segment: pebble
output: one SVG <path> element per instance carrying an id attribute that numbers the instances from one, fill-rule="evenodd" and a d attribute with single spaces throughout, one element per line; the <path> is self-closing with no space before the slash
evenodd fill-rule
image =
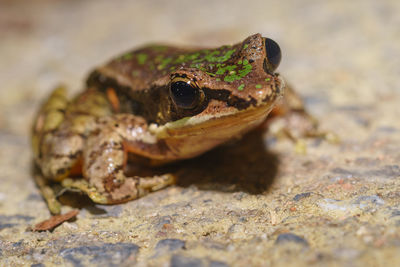
<path id="1" fill-rule="evenodd" d="M 309 243 L 303 238 L 299 236 L 292 233 L 283 233 L 278 236 L 275 242 L 275 244 L 283 244 L 291 242 L 299 244 L 305 246 L 309 246 Z"/>
<path id="2" fill-rule="evenodd" d="M 400 210 L 394 210 L 393 212 L 392 210 L 391 217 L 393 217 L 400 216 Z"/>
<path id="3" fill-rule="evenodd" d="M 223 262 L 219 261 L 210 261 L 208 266 L 211 267 L 229 267 L 229 265 Z"/>
<path id="4" fill-rule="evenodd" d="M 10 223 L 6 223 L 4 224 L 0 223 L 0 230 L 7 228 L 11 228 L 17 225 L 18 224 Z"/>
<path id="5" fill-rule="evenodd" d="M 304 193 L 298 194 L 293 197 L 293 200 L 297 202 L 298 201 L 304 198 L 306 198 L 310 196 L 311 196 L 311 192 L 306 192 Z"/>
<path id="6" fill-rule="evenodd" d="M 385 204 L 385 202 L 383 199 L 376 195 L 373 195 L 369 196 L 360 196 L 353 201 L 353 204 L 359 205 L 360 208 L 363 209 L 367 208 L 371 206 L 381 206 Z"/>
<path id="7" fill-rule="evenodd" d="M 181 255 L 174 255 L 171 257 L 170 266 L 171 267 L 200 267 L 204 266 L 201 260 L 196 258 L 189 257 Z"/>
<path id="8" fill-rule="evenodd" d="M 185 249 L 185 241 L 183 241 L 179 239 L 163 239 L 158 242 L 155 247 L 156 252 L 163 251 L 173 251 L 181 249 Z"/>
<path id="9" fill-rule="evenodd" d="M 86 266 L 88 263 L 100 266 L 117 266 L 124 263 L 126 259 L 135 257 L 139 250 L 139 246 L 135 244 L 131 243 L 105 243 L 99 246 L 85 246 L 63 249 L 60 250 L 60 256 L 66 260 L 70 262 L 75 266 Z"/>

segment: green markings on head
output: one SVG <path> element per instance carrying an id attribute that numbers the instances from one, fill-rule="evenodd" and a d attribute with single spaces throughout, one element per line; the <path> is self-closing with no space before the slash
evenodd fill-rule
<path id="1" fill-rule="evenodd" d="M 125 60 L 129 60 L 133 58 L 133 54 L 130 52 L 127 53 L 123 55 L 122 55 L 120 59 Z"/>
<path id="2" fill-rule="evenodd" d="M 164 57 L 164 55 L 162 54 L 157 55 L 154 59 L 155 64 L 156 63 L 160 63 Z"/>
<path id="3" fill-rule="evenodd" d="M 227 71 L 229 73 L 233 71 L 233 70 L 237 68 L 237 66 L 235 65 L 226 65 L 228 66 L 221 67 L 220 66 L 215 74 L 218 75 L 222 75 Z"/>
<path id="4" fill-rule="evenodd" d="M 137 58 L 138 64 L 142 65 L 145 64 L 146 61 L 148 56 L 146 55 L 148 54 L 140 53 L 138 55 L 137 53 Z"/>
<path id="5" fill-rule="evenodd" d="M 213 77 L 217 76 L 216 75 L 216 74 L 209 72 L 206 71 L 204 72 Z"/>
<path id="6" fill-rule="evenodd" d="M 242 91 L 244 89 L 245 85 L 244 84 L 240 84 L 242 85 L 239 85 L 237 89 L 240 91 Z"/>
<path id="7" fill-rule="evenodd" d="M 226 61 L 229 60 L 236 50 L 237 49 L 231 49 L 221 54 L 221 50 L 210 50 L 206 49 L 190 53 L 184 54 L 180 54 L 176 56 L 164 58 L 163 55 L 159 55 L 153 60 L 157 63 L 160 63 L 157 68 L 161 70 L 167 67 L 167 65 L 181 65 L 186 63 L 190 64 L 190 67 L 195 68 L 202 70 L 214 68 L 216 66 L 215 63 L 219 63 L 217 65 Z M 214 72 L 214 76 L 219 74 L 215 73 Z"/>
<path id="8" fill-rule="evenodd" d="M 206 49 L 195 53 L 186 55 L 183 59 L 179 61 L 175 61 L 174 63 L 184 63 L 188 61 L 192 61 L 192 63 L 207 63 L 205 62 L 212 63 L 219 63 L 224 62 L 230 59 L 232 55 L 236 50 L 237 49 L 232 49 L 227 51 L 222 55 L 220 55 L 220 51 L 218 50 L 210 50 Z M 209 64 L 212 65 L 214 64 Z"/>
<path id="9" fill-rule="evenodd" d="M 249 73 L 250 73 L 252 69 L 252 65 L 250 64 L 246 65 L 244 65 L 242 69 L 238 71 L 238 74 L 240 78 L 246 77 L 245 76 Z"/>
<path id="10" fill-rule="evenodd" d="M 215 74 L 218 75 L 222 75 L 226 73 L 228 74 L 224 77 L 224 82 L 234 82 L 235 80 L 239 80 L 244 77 L 249 73 L 250 73 L 252 69 L 252 65 L 245 59 L 242 63 L 243 65 L 241 69 L 238 69 L 238 65 L 227 65 L 222 67 L 222 66 L 219 67 Z M 238 63 L 241 61 L 240 59 Z"/>
<path id="11" fill-rule="evenodd" d="M 248 44 L 245 44 L 243 47 L 243 49 L 246 49 L 248 46 Z"/>
<path id="12" fill-rule="evenodd" d="M 233 73 L 232 71 L 232 74 L 230 74 L 224 77 L 224 81 L 227 82 L 234 82 L 236 80 L 240 80 L 240 78 L 236 73 L 236 72 Z"/>
<path id="13" fill-rule="evenodd" d="M 217 57 L 216 56 L 215 61 L 209 61 L 212 62 L 224 62 L 228 60 L 229 58 L 230 60 L 230 58 L 235 51 L 235 49 L 230 49 L 232 50 L 228 50 L 223 56 Z"/>
<path id="14" fill-rule="evenodd" d="M 198 68 L 199 69 L 200 68 L 202 64 L 198 63 L 193 63 L 189 65 L 191 66 L 189 67 L 194 68 Z"/>
<path id="15" fill-rule="evenodd" d="M 260 84 L 256 84 L 255 88 L 257 89 L 261 89 L 262 87 L 262 85 Z"/>
<path id="16" fill-rule="evenodd" d="M 199 57 L 200 53 L 201 52 L 196 52 L 192 54 L 182 54 L 178 56 L 174 61 L 173 59 L 173 64 L 180 64 L 188 62 L 192 62 L 195 63 L 196 59 Z"/>
<path id="17" fill-rule="evenodd" d="M 161 64 L 157 66 L 157 69 L 160 70 L 164 69 L 173 59 L 170 57 L 168 58 L 162 59 Z"/>
<path id="18" fill-rule="evenodd" d="M 120 58 L 129 59 L 135 57 L 139 65 L 145 65 L 152 70 L 157 69 L 160 73 L 165 74 L 169 72 L 175 71 L 181 67 L 188 67 L 200 70 L 219 81 L 223 80 L 223 81 L 231 83 L 235 81 L 240 80 L 252 71 L 252 66 L 247 59 L 240 59 L 235 62 L 232 62 L 232 58 L 237 50 L 235 47 L 229 46 L 224 46 L 214 50 L 207 49 L 189 52 L 187 53 L 183 52 L 178 54 L 169 54 L 162 51 L 167 48 L 163 46 L 158 47 L 154 46 L 150 48 L 155 50 L 150 55 L 146 53 L 129 53 Z M 245 48 L 249 45 L 245 44 L 242 48 Z"/>
<path id="19" fill-rule="evenodd" d="M 163 55 L 159 55 L 155 58 L 155 62 L 161 62 L 157 69 L 164 69 L 168 64 L 175 65 L 179 65 L 187 63 L 190 64 L 190 67 L 201 69 L 201 68 L 205 69 L 204 66 L 206 63 L 209 68 L 212 68 L 216 65 L 213 63 L 221 63 L 226 61 L 230 59 L 233 54 L 236 50 L 235 49 L 231 49 L 227 51 L 221 55 L 221 50 L 210 50 L 207 49 L 185 54 L 180 54 L 174 57 L 163 58 Z"/>
<path id="20" fill-rule="evenodd" d="M 237 63 L 238 65 L 242 65 L 242 68 L 236 71 L 231 71 L 232 69 L 236 69 L 237 67 L 237 65 L 233 65 L 227 66 L 224 68 L 219 68 L 216 74 L 220 74 L 221 75 L 225 73 L 225 69 L 229 70 L 228 74 L 229 75 L 225 76 L 224 81 L 229 82 L 234 82 L 235 80 L 239 80 L 244 77 L 251 72 L 252 68 L 252 66 L 247 59 L 242 60 L 241 58 Z"/>
<path id="21" fill-rule="evenodd" d="M 202 59 L 198 59 L 201 61 L 214 62 L 218 61 L 216 59 L 216 55 L 219 54 L 219 51 L 215 50 L 210 53 L 207 53 Z"/>
<path id="22" fill-rule="evenodd" d="M 269 78 L 265 78 L 265 81 L 268 82 L 272 79 Z"/>

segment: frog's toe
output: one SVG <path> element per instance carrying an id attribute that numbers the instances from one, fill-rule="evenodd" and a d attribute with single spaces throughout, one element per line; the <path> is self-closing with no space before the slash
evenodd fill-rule
<path id="1" fill-rule="evenodd" d="M 60 214 L 61 210 L 61 204 L 57 199 L 57 195 L 55 191 L 52 187 L 47 184 L 47 180 L 40 174 L 36 174 L 34 175 L 35 181 L 41 192 L 42 196 L 46 202 L 48 208 L 52 214 Z"/>
<path id="2" fill-rule="evenodd" d="M 149 177 L 137 177 L 139 176 L 132 177 L 128 177 L 120 186 L 115 188 L 108 193 L 108 203 L 120 203 L 139 198 L 146 195 L 151 192 L 157 191 L 175 183 L 176 181 L 175 176 L 171 174 L 166 174 L 162 175 Z"/>
<path id="3" fill-rule="evenodd" d="M 159 190 L 176 183 L 176 178 L 174 175 L 170 174 L 164 174 L 164 175 L 149 177 L 139 177 L 138 189 L 139 188 L 149 191 L 150 192 Z"/>
<path id="4" fill-rule="evenodd" d="M 109 200 L 105 194 L 101 194 L 95 187 L 90 185 L 86 180 L 82 179 L 74 179 L 69 178 L 62 180 L 62 186 L 70 190 L 76 191 L 77 190 L 87 195 L 93 202 L 101 204 L 109 204 Z"/>
<path id="5" fill-rule="evenodd" d="M 281 117 L 276 117 L 271 120 L 269 126 L 269 130 L 272 135 L 281 138 L 288 138 L 294 141 L 303 138 L 311 137 L 315 137 L 319 134 L 318 126 L 318 122 L 307 113 L 303 112 L 288 112 L 285 116 Z"/>
<path id="6" fill-rule="evenodd" d="M 286 114 L 282 117 L 276 117 L 269 121 L 269 133 L 278 139 L 288 139 L 295 143 L 295 151 L 300 154 L 305 154 L 307 146 L 305 140 L 311 138 L 318 138 L 328 142 L 334 144 L 340 143 L 340 139 L 334 132 L 321 130 L 319 126 L 318 121 L 306 112 L 302 110 L 297 112 L 295 111 L 291 111 Z"/>

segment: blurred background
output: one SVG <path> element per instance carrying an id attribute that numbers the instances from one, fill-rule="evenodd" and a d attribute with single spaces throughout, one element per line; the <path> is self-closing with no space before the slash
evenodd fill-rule
<path id="1" fill-rule="evenodd" d="M 329 0 L 246 1 L 230 0 L 179 1 L 77 0 L 0 0 L 0 265 L 23 265 L 54 262 L 52 257 L 71 261 L 73 254 L 60 253 L 65 247 L 82 248 L 82 258 L 87 257 L 85 245 L 125 242 L 136 243 L 140 248 L 139 260 L 144 267 L 147 259 L 162 265 L 166 262 L 157 259 L 157 247 L 161 239 L 175 238 L 187 242 L 184 253 L 209 266 L 247 265 L 255 266 L 268 262 L 272 265 L 290 263 L 294 266 L 338 262 L 343 266 L 354 266 L 356 260 L 365 265 L 394 265 L 399 262 L 400 190 L 400 122 L 400 87 L 400 0 Z M 67 223 L 52 233 L 31 234 L 25 231 L 27 226 L 50 216 L 32 180 L 31 170 L 30 129 L 34 114 L 43 99 L 60 83 L 67 85 L 72 95 L 82 89 L 87 75 L 94 67 L 125 51 L 144 44 L 158 42 L 178 45 L 213 46 L 236 43 L 257 32 L 278 42 L 282 50 L 282 61 L 278 70 L 304 99 L 309 110 L 321 122 L 321 128 L 334 131 L 343 141 L 339 146 L 319 141 L 308 141 L 307 155 L 296 155 L 291 142 L 265 142 L 278 169 L 272 186 L 262 194 L 250 195 L 235 189 L 235 184 L 222 186 L 211 183 L 207 190 L 199 190 L 196 183 L 189 182 L 188 188 L 172 187 L 124 205 L 101 207 L 105 214 L 97 214 L 90 209 L 82 210 L 76 223 Z M 220 177 L 220 182 L 232 173 L 232 177 L 266 179 L 264 159 L 257 170 L 248 150 L 245 156 L 240 152 L 234 152 L 235 160 L 225 159 L 221 172 L 206 171 L 204 166 L 197 167 L 188 177 Z M 281 250 L 277 241 L 301 244 L 300 250 Z M 236 174 L 232 165 L 237 165 L 246 175 Z M 249 166 L 240 166 L 243 158 L 249 158 Z M 221 265 L 212 265 L 208 259 L 219 259 Z M 110 264 L 106 257 L 97 257 L 101 263 Z M 172 257 L 171 264 L 186 260 Z M 278 237 L 285 233 L 295 233 L 296 237 L 288 236 Z M 174 241 L 178 249 L 182 248 L 182 243 Z"/>

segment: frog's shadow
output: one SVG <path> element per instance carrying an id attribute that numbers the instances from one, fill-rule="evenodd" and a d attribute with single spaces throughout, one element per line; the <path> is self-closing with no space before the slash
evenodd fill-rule
<path id="1" fill-rule="evenodd" d="M 236 192 L 243 191 L 252 194 L 261 194 L 269 189 L 278 173 L 279 159 L 277 155 L 267 150 L 262 136 L 263 132 L 259 129 L 246 135 L 240 140 L 216 148 L 196 158 L 178 163 L 174 166 L 179 169 L 175 174 L 177 177 L 177 186 L 186 187 L 194 185 L 201 190 L 211 190 L 227 192 Z"/>

